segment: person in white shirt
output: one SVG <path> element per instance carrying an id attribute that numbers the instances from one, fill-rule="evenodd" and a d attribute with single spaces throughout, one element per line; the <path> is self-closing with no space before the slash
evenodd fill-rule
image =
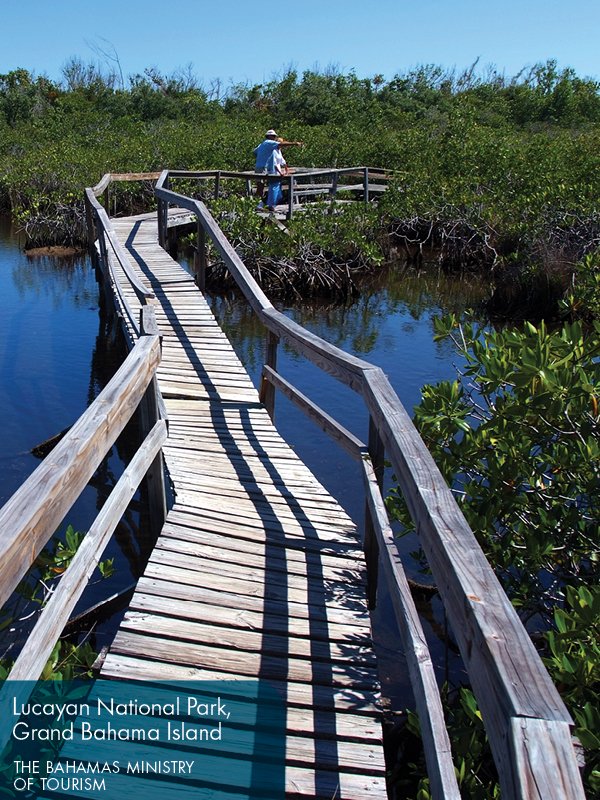
<path id="1" fill-rule="evenodd" d="M 256 157 L 255 168 L 255 173 L 268 174 L 268 163 L 276 150 L 280 151 L 282 147 L 293 146 L 301 146 L 303 142 L 289 142 L 277 137 L 275 130 L 269 129 L 265 135 L 265 140 L 253 150 Z M 262 207 L 262 197 L 264 189 L 264 181 L 257 181 L 256 196 L 261 199 L 261 202 L 258 207 Z M 270 174 L 278 174 L 274 172 Z"/>
<path id="2" fill-rule="evenodd" d="M 267 164 L 267 173 L 270 175 L 287 175 L 289 172 L 285 159 L 279 148 L 273 150 Z M 273 212 L 275 206 L 283 201 L 283 195 L 280 181 L 269 180 L 268 185 L 268 189 L 267 208 Z M 279 144 L 283 143 L 283 139 L 277 139 Z"/>

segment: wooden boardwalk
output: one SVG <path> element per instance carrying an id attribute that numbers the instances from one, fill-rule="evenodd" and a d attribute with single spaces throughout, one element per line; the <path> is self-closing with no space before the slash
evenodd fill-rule
<path id="1" fill-rule="evenodd" d="M 45 460 L 0 509 L 0 600 L 5 604 L 138 408 L 141 414 L 142 442 L 99 512 L 21 650 L 0 693 L 0 712 L 5 719 L 31 694 L 26 682 L 37 680 L 134 493 L 146 476 L 153 527 L 160 533 L 158 544 L 103 669 L 104 677 L 117 679 L 96 683 L 93 690 L 133 702 L 132 689 L 144 699 L 188 694 L 187 710 L 163 711 L 190 720 L 189 693 L 212 698 L 210 740 L 220 739 L 220 695 L 238 707 L 224 750 L 207 742 L 209 734 L 170 736 L 169 722 L 145 741 L 146 711 L 136 709 L 133 736 L 94 730 L 94 754 L 81 737 L 61 750 L 60 759 L 105 759 L 103 770 L 113 758 L 143 759 L 143 777 L 133 769 L 111 776 L 111 795 L 170 800 L 170 780 L 159 774 L 161 764 L 185 764 L 201 747 L 200 777 L 173 781 L 177 799 L 231 800 L 280 798 L 284 781 L 288 800 L 385 797 L 376 673 L 363 594 L 364 568 L 353 524 L 278 436 L 246 375 L 189 276 L 155 244 L 169 245 L 169 221 L 195 218 L 199 237 L 198 282 L 205 279 L 205 236 L 209 238 L 268 334 L 260 396 L 271 410 L 277 388 L 358 462 L 366 494 L 365 539 L 371 598 L 381 563 L 402 637 L 419 717 L 432 796 L 437 800 L 461 800 L 433 662 L 387 516 L 380 481 L 385 457 L 389 458 L 416 527 L 481 710 L 504 797 L 516 800 L 583 800 L 584 793 L 571 736 L 573 722 L 518 615 L 510 603 L 439 470 L 382 370 L 320 339 L 274 308 L 231 246 L 204 203 L 170 189 L 170 180 L 212 180 L 218 197 L 220 179 L 240 174 L 165 170 L 161 173 L 105 174 L 97 186 L 84 190 L 90 257 L 104 271 L 114 252 L 115 289 L 132 350 L 118 371 Z M 369 415 L 369 442 L 363 443 L 276 372 L 277 343 L 281 341 L 361 396 Z M 112 182 L 154 180 L 158 213 L 112 223 L 108 215 Z M 163 477 L 163 450 L 175 492 L 175 504 L 167 517 Z M 362 173 L 365 203 L 370 167 L 335 170 L 336 175 Z M 10 740 L 12 727 L 0 726 L 0 749 Z M 164 338 L 165 359 L 160 367 L 161 346 L 155 307 Z M 126 679 L 150 679 L 152 689 Z M 105 787 L 97 786 L 90 795 L 102 799 Z M 212 689 L 202 679 L 216 679 Z"/>
<path id="2" fill-rule="evenodd" d="M 378 681 L 365 599 L 365 568 L 355 525 L 280 436 L 258 398 L 258 394 L 190 275 L 158 245 L 155 214 L 110 220 L 139 277 L 156 293 L 155 312 L 162 339 L 162 360 L 156 373 L 169 416 L 169 434 L 163 452 L 176 500 L 102 669 L 101 677 L 123 679 L 264 679 L 278 690 L 286 706 L 286 793 L 288 797 L 351 798 L 386 798 L 378 702 Z M 123 288 L 132 309 L 140 308 L 134 292 Z M 130 324 L 126 331 L 132 345 L 136 335 Z"/>

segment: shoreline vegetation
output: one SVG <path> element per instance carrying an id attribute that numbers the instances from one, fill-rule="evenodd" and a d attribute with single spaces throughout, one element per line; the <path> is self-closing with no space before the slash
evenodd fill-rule
<path id="1" fill-rule="evenodd" d="M 548 60 L 509 79 L 491 68 L 478 75 L 475 64 L 461 74 L 428 64 L 386 81 L 381 75 L 363 79 L 351 73 L 288 70 L 265 85 L 236 84 L 224 91 L 219 81 L 207 90 L 190 73 L 162 76 L 155 68 L 130 78 L 126 88 L 122 80 L 78 59 L 69 60 L 59 82 L 18 69 L 0 76 L 0 207 L 26 232 L 28 249 L 57 245 L 76 248 L 86 241 L 82 188 L 95 183 L 104 172 L 153 171 L 164 169 L 253 169 L 253 149 L 270 126 L 305 144 L 289 156 L 295 166 L 313 167 L 374 166 L 398 172 L 397 179 L 372 209 L 340 211 L 334 226 L 322 211 L 307 222 L 293 222 L 286 243 L 266 226 L 256 226 L 253 242 L 233 241 L 254 271 L 273 278 L 273 292 L 293 275 L 297 294 L 353 295 L 353 281 L 340 282 L 339 272 L 375 268 L 396 252 L 409 261 L 425 247 L 438 248 L 440 269 L 483 273 L 495 287 L 486 310 L 493 315 L 537 319 L 556 315 L 557 303 L 570 284 L 574 265 L 600 246 L 600 84 Z M 129 184 L 114 191 L 117 215 L 152 207 L 151 185 Z M 219 212 L 227 230 L 234 197 L 225 198 Z M 250 209 L 239 204 L 236 213 L 247 223 Z M 311 282 L 308 271 L 320 276 Z"/>
<path id="2" fill-rule="evenodd" d="M 374 166 L 398 171 L 398 178 L 375 204 L 349 206 L 339 213 L 322 203 L 291 221 L 288 235 L 255 214 L 255 201 L 224 195 L 210 207 L 229 239 L 268 292 L 289 298 L 322 295 L 348 300 L 359 291 L 359 275 L 399 257 L 419 268 L 425 249 L 434 252 L 442 272 L 475 275 L 493 288 L 484 308 L 488 315 L 536 322 L 488 332 L 478 322 L 450 317 L 438 323 L 437 339 L 452 339 L 462 360 L 456 381 L 424 386 L 415 422 L 572 713 L 584 765 L 582 772 L 588 797 L 600 797 L 600 716 L 596 704 L 600 683 L 600 551 L 598 481 L 600 474 L 599 351 L 600 322 L 600 84 L 547 61 L 509 79 L 491 69 L 478 76 L 475 65 L 460 75 L 429 64 L 389 80 L 335 72 L 287 72 L 265 85 L 205 89 L 191 75 L 162 76 L 154 69 L 132 78 L 128 87 L 94 67 L 72 59 L 58 84 L 20 69 L 0 76 L 0 205 L 27 233 L 28 247 L 80 246 L 85 238 L 82 188 L 96 183 L 104 172 L 143 172 L 163 169 L 253 169 L 252 151 L 268 127 L 306 145 L 289 156 L 293 165 L 311 167 Z M 463 798 L 498 800 L 499 790 L 478 706 L 468 686 L 444 688 L 451 740 Z M 390 781 L 397 798 L 429 799 L 416 714 L 407 712 Z M 122 184 L 115 188 L 116 214 L 130 214 L 153 207 L 151 184 Z M 388 510 L 407 530 L 411 527 L 401 495 L 391 493 Z M 207 276 L 214 286 L 227 286 L 228 275 L 215 259 Z M 419 551 L 413 555 L 426 574 L 428 567 Z"/>

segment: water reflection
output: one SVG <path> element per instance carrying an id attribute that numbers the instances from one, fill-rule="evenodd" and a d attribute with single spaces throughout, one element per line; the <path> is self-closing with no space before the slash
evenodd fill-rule
<path id="1" fill-rule="evenodd" d="M 31 292 L 45 296 L 52 305 L 53 310 L 60 310 L 65 303 L 75 308 L 97 308 L 98 298 L 97 287 L 89 285 L 89 263 L 87 257 L 80 254 L 60 258 L 48 256 L 35 256 L 25 255 L 12 270 L 13 283 L 20 297 L 24 299 Z"/>
<path id="2" fill-rule="evenodd" d="M 3 437 L 0 452 L 0 507 L 40 464 L 30 450 L 73 424 L 109 381 L 125 358 L 127 352 L 123 341 L 109 337 L 110 321 L 99 307 L 98 286 L 87 256 L 26 256 L 22 250 L 23 243 L 6 219 L 0 219 L 0 411 L 3 422 Z M 90 587 L 78 605 L 77 612 L 127 587 L 140 575 L 151 545 L 148 535 L 145 515 L 139 513 L 145 499 L 138 493 L 103 557 L 115 559 L 116 573 L 109 581 Z M 87 531 L 131 457 L 138 440 L 137 421 L 133 419 L 66 517 L 61 533 L 69 523 L 77 530 Z M 13 641 L 18 645 L 27 634 L 28 625 L 24 624 L 4 631 L 4 641 L 0 642 L 0 656 Z M 115 619 L 97 631 L 109 641 L 118 623 Z"/>

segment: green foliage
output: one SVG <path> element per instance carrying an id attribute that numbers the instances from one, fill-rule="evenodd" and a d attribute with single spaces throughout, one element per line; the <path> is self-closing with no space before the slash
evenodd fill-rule
<path id="1" fill-rule="evenodd" d="M 15 631 L 19 631 L 24 622 L 31 617 L 30 605 L 35 607 L 34 615 L 43 608 L 50 596 L 56 582 L 69 566 L 86 534 L 76 530 L 70 525 L 66 529 L 63 540 L 57 536 L 53 537 L 49 543 L 40 553 L 31 567 L 16 588 L 11 604 L 0 611 L 0 631 L 12 626 Z M 72 680 L 76 678 L 91 678 L 91 667 L 97 656 L 88 642 L 78 644 L 65 640 L 58 640 L 40 676 L 40 680 Z M 114 559 L 107 559 L 97 564 L 103 580 L 116 572 L 113 566 Z M 13 663 L 12 659 L 4 658 L 0 660 L 0 680 L 5 679 L 9 673 Z"/>
<path id="2" fill-rule="evenodd" d="M 40 676 L 40 680 L 47 681 L 83 679 L 92 679 L 91 668 L 98 656 L 91 646 L 87 641 L 80 645 L 64 640 L 58 640 Z"/>
<path id="3" fill-rule="evenodd" d="M 255 198 L 230 198 L 213 203 L 211 210 L 234 247 L 241 247 L 244 253 L 260 254 L 270 258 L 294 258 L 306 249 L 331 255 L 344 262 L 352 262 L 360 256 L 365 262 L 380 266 L 384 259 L 382 251 L 376 239 L 377 232 L 381 227 L 381 214 L 375 207 L 358 204 L 347 207 L 336 208 L 325 202 L 316 203 L 305 211 L 286 223 L 287 233 L 257 215 Z"/>
<path id="4" fill-rule="evenodd" d="M 543 660 L 558 685 L 562 695 L 573 715 L 575 722 L 574 735 L 578 737 L 586 752 L 585 780 L 594 797 L 600 795 L 600 714 L 598 710 L 598 690 L 600 686 L 600 586 L 567 587 L 564 608 L 555 609 L 555 629 L 547 631 L 545 635 L 548 645 L 549 653 Z"/>
<path id="5" fill-rule="evenodd" d="M 188 75 L 163 76 L 154 68 L 131 78 L 127 89 L 115 75 L 104 75 L 95 67 L 73 59 L 66 66 L 61 84 L 18 69 L 0 77 L 0 202 L 30 233 L 37 225 L 40 239 L 82 241 L 85 237 L 82 188 L 95 184 L 103 172 L 196 168 L 251 169 L 254 149 L 268 127 L 276 126 L 288 139 L 304 141 L 304 148 L 288 152 L 291 164 L 308 167 L 371 165 L 398 171 L 398 187 L 379 201 L 383 225 L 416 217 L 430 221 L 464 221 L 503 258 L 510 253 L 522 261 L 540 260 L 543 247 L 556 250 L 567 261 L 583 257 L 593 237 L 584 234 L 596 218 L 600 184 L 600 94 L 597 83 L 558 68 L 555 61 L 537 65 L 526 74 L 510 80 L 493 72 L 477 77 L 474 67 L 459 75 L 428 64 L 386 82 L 381 76 L 360 79 L 353 73 L 307 71 L 301 76 L 291 70 L 267 84 L 233 86 L 225 93 L 217 81 L 209 91 Z M 118 210 L 129 211 L 144 200 L 147 189 L 134 185 L 115 188 Z M 575 244 L 569 234 L 574 228 L 582 232 Z"/>
<path id="6" fill-rule="evenodd" d="M 356 272 L 382 265 L 384 258 L 381 242 L 381 214 L 373 204 L 367 207 L 359 203 L 341 207 L 322 202 L 314 204 L 303 213 L 295 215 L 282 230 L 269 219 L 256 214 L 256 199 L 232 196 L 212 203 L 211 210 L 225 234 L 250 271 L 265 290 L 272 295 L 295 298 L 324 294 L 343 298 L 357 293 L 353 276 Z M 207 286 L 236 286 L 211 242 L 207 241 L 208 262 L 212 262 L 207 273 Z M 196 244 L 197 237 L 195 233 L 185 239 L 187 244 Z"/>
<path id="7" fill-rule="evenodd" d="M 462 797 L 474 800 L 499 800 L 500 794 L 498 779 L 489 744 L 477 702 L 471 690 L 464 687 L 450 694 L 446 684 L 441 689 L 442 703 L 450 737 L 457 780 Z M 431 800 L 430 783 L 425 770 L 424 758 L 417 763 L 407 761 L 406 756 L 401 758 L 390 781 L 395 788 L 401 790 L 404 796 L 420 800 Z M 406 735 L 417 740 L 422 739 L 419 718 L 415 711 L 406 710 Z M 410 748 L 405 745 L 404 752 L 410 752 Z"/>
<path id="8" fill-rule="evenodd" d="M 66 529 L 63 542 L 58 536 L 54 536 L 49 543 L 40 553 L 31 568 L 17 586 L 15 590 L 23 598 L 28 601 L 33 601 L 43 606 L 47 600 L 52 581 L 54 581 L 67 569 L 85 536 L 83 532 L 76 531 L 69 524 Z M 98 565 L 103 578 L 108 577 L 114 573 L 113 564 L 114 559 L 108 559 Z"/>
<path id="9" fill-rule="evenodd" d="M 586 257 L 575 269 L 571 290 L 561 302 L 560 307 L 564 315 L 573 318 L 582 318 L 588 322 L 600 316 L 600 254 L 593 254 Z"/>
<path id="10" fill-rule="evenodd" d="M 545 631 L 544 659 L 577 723 L 577 734 L 586 750 L 586 784 L 595 792 L 600 786 L 600 716 L 594 711 L 600 684 L 600 590 L 600 507 L 598 487 L 600 472 L 600 422 L 598 399 L 600 384 L 600 324 L 596 321 L 587 332 L 581 322 L 566 323 L 557 331 L 525 323 L 522 329 L 484 330 L 450 316 L 436 322 L 438 340 L 451 337 L 465 361 L 457 381 L 424 386 L 421 403 L 415 410 L 415 424 L 452 489 L 467 520 L 523 622 Z M 409 529 L 413 528 L 401 495 L 396 490 L 388 500 L 388 511 Z"/>
<path id="11" fill-rule="evenodd" d="M 437 322 L 438 339 L 452 336 L 465 359 L 465 368 L 459 382 L 424 387 L 422 404 L 416 409 L 416 425 L 454 491 L 471 527 L 497 571 L 515 607 L 523 610 L 527 617 L 538 613 L 551 620 L 556 602 L 563 602 L 565 587 L 597 580 L 600 549 L 597 485 L 600 465 L 597 388 L 600 376 L 598 322 L 593 335 L 584 335 L 581 323 L 566 324 L 560 331 L 549 332 L 543 323 L 537 329 L 527 322 L 523 330 L 483 331 L 470 324 L 459 326 L 453 317 Z"/>

